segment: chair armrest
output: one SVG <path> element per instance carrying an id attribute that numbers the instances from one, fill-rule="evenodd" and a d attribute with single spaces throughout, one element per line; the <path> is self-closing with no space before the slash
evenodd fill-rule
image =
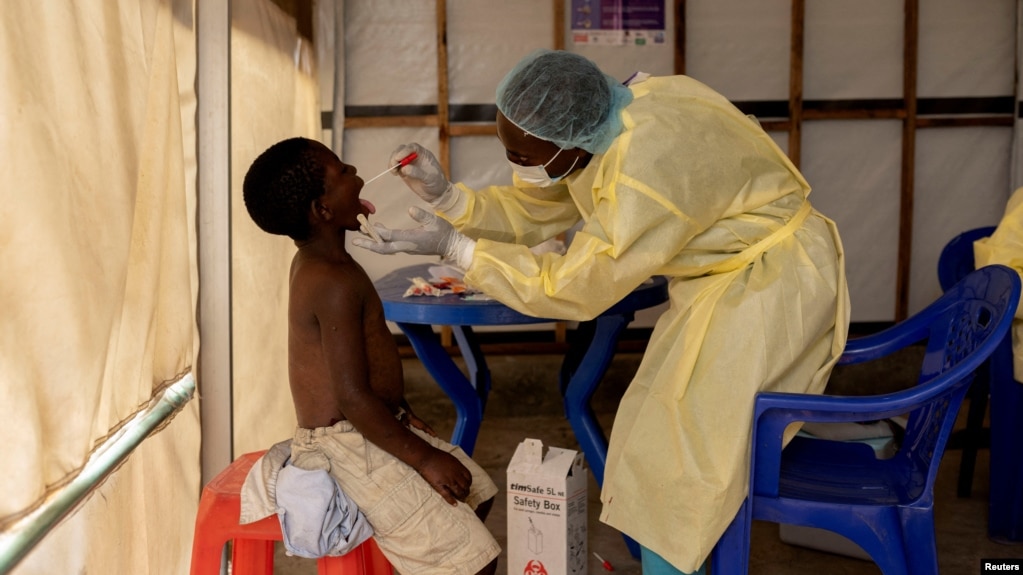
<path id="1" fill-rule="evenodd" d="M 887 356 L 925 340 L 928 335 L 929 322 L 927 318 L 915 317 L 876 333 L 861 337 L 849 339 L 837 364 L 842 365 L 854 364 L 869 361 Z"/>
<path id="2" fill-rule="evenodd" d="M 886 419 L 908 413 L 934 396 L 945 392 L 945 381 L 955 374 L 943 374 L 931 382 L 894 393 L 868 396 L 849 396 L 815 395 L 764 392 L 757 395 L 755 401 L 752 437 L 750 480 L 756 487 L 758 494 L 777 497 L 783 447 L 784 431 L 794 422 L 856 422 Z M 969 382 L 974 377 L 971 372 L 961 378 Z"/>
<path id="3" fill-rule="evenodd" d="M 888 418 L 906 413 L 934 394 L 942 392 L 935 385 L 929 384 L 880 395 L 857 396 L 817 395 L 782 393 L 761 393 L 756 396 L 754 417 L 758 426 L 764 426 L 765 431 L 780 425 L 782 432 L 785 426 L 793 422 L 842 422 L 869 421 Z"/>

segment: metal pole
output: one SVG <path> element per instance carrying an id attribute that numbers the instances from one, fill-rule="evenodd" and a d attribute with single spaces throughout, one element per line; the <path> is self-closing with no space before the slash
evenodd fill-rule
<path id="1" fill-rule="evenodd" d="M 231 215 L 230 52 L 231 28 L 229 0 L 204 0 L 196 3 L 197 43 L 198 226 L 199 274 L 198 320 L 201 343 L 197 375 L 201 387 L 202 467 L 202 485 L 206 484 L 233 460 L 231 270 Z"/>
<path id="2" fill-rule="evenodd" d="M 118 467 L 151 432 L 175 413 L 193 397 L 196 386 L 193 375 L 189 374 L 163 391 L 163 395 L 153 407 L 138 414 L 102 446 L 95 451 L 77 476 L 51 499 L 0 537 L 0 575 L 7 574 L 63 519 L 72 511 L 109 475 Z"/>

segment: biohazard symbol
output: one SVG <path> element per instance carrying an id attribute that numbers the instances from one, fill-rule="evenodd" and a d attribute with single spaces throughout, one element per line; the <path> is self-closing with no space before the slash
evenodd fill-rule
<path id="1" fill-rule="evenodd" d="M 539 561 L 534 559 L 529 561 L 524 568 L 523 575 L 548 575 L 547 571 L 543 564 Z"/>

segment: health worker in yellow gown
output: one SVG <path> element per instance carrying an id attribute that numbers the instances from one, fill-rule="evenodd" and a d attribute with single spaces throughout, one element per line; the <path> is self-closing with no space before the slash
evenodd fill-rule
<path id="1" fill-rule="evenodd" d="M 433 154 L 417 144 L 403 145 L 393 152 L 391 166 L 414 150 L 419 158 L 398 171 L 408 187 L 433 206 L 433 213 L 414 206 L 409 212 L 420 226 L 402 230 L 376 226 L 383 242 L 360 238 L 356 244 L 379 253 L 437 254 L 465 270 L 465 282 L 524 314 L 568 320 L 591 320 L 655 274 L 669 277 L 670 305 L 657 321 L 638 372 L 621 400 L 612 429 L 603 487 L 601 520 L 635 539 L 642 547 L 645 573 L 664 561 L 685 573 L 698 571 L 737 511 L 746 494 L 753 400 L 758 391 L 820 393 L 846 342 L 849 312 L 843 250 L 835 224 L 810 206 L 808 183 L 758 123 L 706 86 L 686 76 L 656 77 L 637 75 L 626 85 L 603 73 L 592 61 L 570 52 L 542 50 L 525 57 L 501 82 L 497 90 L 497 133 L 514 172 L 513 183 L 476 190 L 449 182 Z M 581 224 L 564 253 L 534 253 L 530 248 Z"/>
<path id="2" fill-rule="evenodd" d="M 1023 276 L 1023 186 L 1011 195 L 1002 218 L 991 236 L 974 242 L 975 266 L 979 268 L 987 265 L 1000 264 L 1012 267 Z M 1014 376 L 1017 382 L 1023 382 L 1023 305 L 1017 309 L 1012 332 L 1012 341 L 1014 360 Z"/>

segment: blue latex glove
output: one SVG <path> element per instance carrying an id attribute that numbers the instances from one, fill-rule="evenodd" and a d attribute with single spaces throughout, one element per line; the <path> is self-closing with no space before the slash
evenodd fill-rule
<path id="1" fill-rule="evenodd" d="M 393 254 L 399 252 L 421 255 L 437 255 L 463 269 L 469 269 L 476 242 L 455 230 L 449 222 L 422 208 L 414 206 L 409 209 L 409 216 L 421 225 L 410 229 L 390 229 L 380 224 L 372 225 L 382 241 L 378 242 L 368 238 L 357 237 L 352 240 L 353 245 L 381 254 Z"/>

